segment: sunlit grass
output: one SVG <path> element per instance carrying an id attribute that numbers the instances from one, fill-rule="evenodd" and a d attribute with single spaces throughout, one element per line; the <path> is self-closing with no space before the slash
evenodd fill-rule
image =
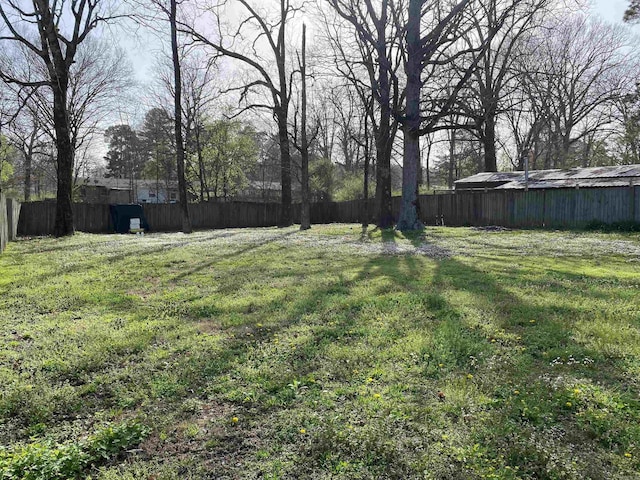
<path id="1" fill-rule="evenodd" d="M 233 230 L 135 237 L 80 234 L 68 239 L 35 239 L 13 243 L 0 258 L 0 441 L 0 466 L 23 460 L 25 453 L 50 466 L 56 447 L 69 454 L 64 460 L 71 473 L 101 479 L 177 478 L 527 478 L 634 478 L 640 466 L 640 243 L 638 235 L 532 231 L 492 232 L 470 229 L 434 228 L 408 238 L 396 232 L 364 231 L 357 225 L 330 225 L 299 234 L 295 229 Z M 109 427 L 116 433 L 105 456 L 85 456 L 87 436 Z"/>

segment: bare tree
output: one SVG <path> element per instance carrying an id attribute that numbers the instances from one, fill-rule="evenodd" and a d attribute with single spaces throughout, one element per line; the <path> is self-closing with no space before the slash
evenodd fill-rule
<path id="1" fill-rule="evenodd" d="M 397 126 L 392 114 L 397 109 L 400 102 L 398 87 L 397 74 L 400 64 L 398 60 L 397 38 L 399 34 L 393 21 L 392 0 L 382 0 L 379 5 L 369 0 L 327 0 L 328 3 L 350 28 L 351 34 L 338 24 L 330 34 L 334 51 L 342 65 L 337 66 L 350 81 L 366 87 L 376 101 L 379 108 L 375 126 L 376 152 L 376 224 L 383 229 L 392 226 L 394 221 L 391 206 L 391 154 Z M 355 39 L 355 45 L 349 51 L 345 46 L 349 37 Z M 358 66 L 364 68 L 364 76 L 357 70 Z"/>
<path id="2" fill-rule="evenodd" d="M 521 0 L 511 0 L 509 6 L 494 20 L 486 19 L 484 24 L 478 25 L 469 20 L 475 17 L 474 12 L 482 2 L 463 0 L 448 8 L 439 2 L 431 3 L 424 0 L 408 0 L 408 9 L 404 8 L 402 2 L 398 1 L 395 18 L 404 33 L 403 43 L 397 49 L 407 53 L 403 60 L 406 83 L 403 91 L 404 108 L 397 112 L 404 136 L 403 179 L 401 211 L 397 226 L 401 231 L 421 229 L 418 198 L 420 159 L 420 137 L 449 126 L 441 124 L 444 117 L 448 116 L 455 103 L 458 95 L 474 73 L 493 39 L 500 30 L 511 11 Z M 475 34 L 475 42 L 461 47 L 457 39 L 471 35 L 472 31 L 482 31 Z M 437 84 L 444 81 L 446 89 Z"/>
<path id="3" fill-rule="evenodd" d="M 74 155 L 72 182 L 74 186 L 82 170 L 86 171 L 92 158 L 89 153 L 94 147 L 92 141 L 116 108 L 120 100 L 126 96 L 133 84 L 133 75 L 130 64 L 124 52 L 107 41 L 90 37 L 85 41 L 69 71 L 69 83 L 67 101 L 71 145 Z M 34 119 L 37 119 L 37 133 L 45 133 L 53 143 L 56 139 L 52 106 L 53 102 L 52 93 L 49 89 L 26 87 L 16 84 L 9 84 L 13 99 L 14 120 L 10 123 L 8 130 L 19 149 L 26 155 L 25 161 L 28 168 L 31 157 L 26 151 L 25 136 L 36 133 L 30 126 L 35 126 Z M 13 56 L 4 58 L 0 63 L 11 61 L 13 74 L 22 78 L 45 78 L 47 74 L 46 67 L 31 50 L 22 46 L 12 52 Z M 31 169 L 27 168 L 25 172 L 27 184 Z M 30 133 L 26 134 L 25 127 Z"/>
<path id="4" fill-rule="evenodd" d="M 79 47 L 85 42 L 92 31 L 102 23 L 114 18 L 106 13 L 110 5 L 109 0 L 83 0 L 67 1 L 33 0 L 30 5 L 14 0 L 4 0 L 0 5 L 0 45 L 11 48 L 19 45 L 31 51 L 46 67 L 46 76 L 31 78 L 25 78 L 15 72 L 10 65 L 0 65 L 0 79 L 6 82 L 26 87 L 50 89 L 53 99 L 52 111 L 57 151 L 57 200 L 54 232 L 56 236 L 70 235 L 74 232 L 72 202 L 72 181 L 74 153 L 68 103 L 71 67 L 76 60 Z"/>
<path id="5" fill-rule="evenodd" d="M 306 52 L 306 25 L 303 25 L 301 55 L 301 59 L 299 59 L 299 63 L 301 79 L 301 101 L 302 105 L 301 118 L 301 142 L 300 146 L 301 160 L 301 182 L 302 192 L 301 221 L 300 230 L 306 230 L 311 229 L 309 189 L 309 141 L 307 135 L 307 75 Z"/>
<path id="6" fill-rule="evenodd" d="M 593 134 L 605 130 L 612 123 L 615 103 L 623 96 L 633 92 L 639 64 L 637 55 L 631 47 L 633 41 L 624 27 L 609 25 L 581 14 L 575 14 L 562 19 L 554 20 L 539 34 L 530 38 L 524 46 L 529 54 L 519 66 L 519 83 L 526 93 L 531 114 L 528 124 L 529 133 L 520 133 L 521 138 L 529 138 L 528 143 L 535 143 L 535 159 L 543 155 L 545 168 L 562 167 L 571 164 L 572 149 L 577 145 L 594 139 Z"/>
<path id="7" fill-rule="evenodd" d="M 205 125 L 208 119 L 213 116 L 214 102 L 219 98 L 220 94 L 216 84 L 219 79 L 217 75 L 217 67 L 216 58 L 205 57 L 204 52 L 194 48 L 183 46 L 180 50 L 180 61 L 182 76 L 182 119 L 185 149 L 185 172 L 188 189 L 202 201 L 207 197 L 208 189 L 206 170 L 203 154 L 206 133 Z M 173 63 L 171 59 L 166 65 L 164 61 L 159 64 L 160 74 L 158 78 L 160 89 L 156 94 L 156 101 L 158 105 L 164 105 L 175 96 L 173 72 Z"/>
<path id="8" fill-rule="evenodd" d="M 14 120 L 10 126 L 8 134 L 11 142 L 21 153 L 23 160 L 23 172 L 24 176 L 23 189 L 24 202 L 29 202 L 31 198 L 33 170 L 34 161 L 37 154 L 42 153 L 45 146 L 45 141 L 47 134 L 40 120 L 37 110 L 30 108 L 25 108 L 20 116 Z"/>
<path id="9" fill-rule="evenodd" d="M 615 156 L 620 159 L 622 163 L 631 164 L 635 164 L 640 163 L 640 93 L 636 85 L 636 90 L 632 93 L 622 96 L 616 103 L 616 120 L 617 126 L 614 138 L 615 142 L 614 147 Z"/>
<path id="10" fill-rule="evenodd" d="M 185 175 L 185 157 L 184 140 L 182 130 L 182 83 L 180 57 L 178 39 L 177 0 L 170 0 L 169 13 L 169 19 L 171 34 L 171 39 L 172 57 L 174 73 L 174 117 L 175 125 L 174 129 L 176 146 L 177 160 L 177 168 L 179 197 L 182 213 L 182 231 L 185 233 L 192 233 L 192 227 L 189 211 Z"/>
<path id="11" fill-rule="evenodd" d="M 240 87 L 231 90 L 240 91 L 240 98 L 244 105 L 236 115 L 253 110 L 266 110 L 272 113 L 277 124 L 280 150 L 281 184 L 282 193 L 281 202 L 281 227 L 293 224 L 292 211 L 292 183 L 291 156 L 288 130 L 292 75 L 287 62 L 288 58 L 287 45 L 288 38 L 287 28 L 291 20 L 300 8 L 292 4 L 291 0 L 278 0 L 278 15 L 271 16 L 268 10 L 254 5 L 247 0 L 235 0 L 232 2 L 220 1 L 210 5 L 209 10 L 216 18 L 216 31 L 208 35 L 194 27 L 184 24 L 181 29 L 197 41 L 211 48 L 218 54 L 243 64 L 256 75 L 256 79 L 248 81 Z M 235 28 L 228 31 L 222 21 L 224 9 L 229 4 L 240 6 L 242 12 Z M 261 41 L 266 47 L 258 52 L 256 45 Z M 261 91 L 266 91 L 270 102 L 259 95 Z M 253 93 L 260 99 L 254 101 Z"/>
<path id="12" fill-rule="evenodd" d="M 487 45 L 486 52 L 481 51 L 474 55 L 482 55 L 469 86 L 470 93 L 461 104 L 470 119 L 471 128 L 482 144 L 485 158 L 484 171 L 493 172 L 497 171 L 497 141 L 496 134 L 499 116 L 514 110 L 515 104 L 511 103 L 516 99 L 511 94 L 514 87 L 514 75 L 517 75 L 514 65 L 520 53 L 517 47 L 521 39 L 539 26 L 553 0 L 525 0 L 518 2 L 514 8 L 512 0 L 487 0 L 480 3 L 480 8 L 474 11 L 471 21 L 475 28 L 468 34 L 464 36 L 464 41 L 471 46 L 479 40 L 484 41 L 492 32 L 492 28 L 498 27 L 497 22 L 505 22 L 502 30 Z M 510 14 L 503 19 L 504 10 L 511 10 Z M 484 28 L 487 23 L 489 28 Z"/>

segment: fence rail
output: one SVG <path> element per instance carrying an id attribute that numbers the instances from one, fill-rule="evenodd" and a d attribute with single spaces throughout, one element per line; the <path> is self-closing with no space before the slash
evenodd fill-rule
<path id="1" fill-rule="evenodd" d="M 500 225 L 507 227 L 529 227 L 578 228 L 594 221 L 606 223 L 625 222 L 640 222 L 640 187 L 630 187 L 512 191 L 462 192 L 451 194 L 427 195 L 419 198 L 422 220 L 426 225 L 471 226 Z M 275 203 L 228 202 L 224 203 L 202 203 L 189 205 L 193 227 L 197 229 L 274 226 L 280 222 L 280 205 Z M 24 236 L 47 235 L 52 233 L 55 216 L 55 202 L 31 202 L 22 205 L 17 234 Z M 364 215 L 364 200 L 337 203 L 331 202 L 311 204 L 311 222 L 317 224 L 338 222 L 345 223 L 362 222 Z M 108 205 L 98 204 L 73 204 L 76 231 L 104 233 L 112 231 Z M 178 204 L 144 204 L 143 208 L 152 231 L 179 231 L 181 227 L 180 208 Z M 400 197 L 393 197 L 392 202 L 393 213 L 398 216 L 401 201 Z M 299 220 L 300 205 L 293 205 L 294 220 Z"/>

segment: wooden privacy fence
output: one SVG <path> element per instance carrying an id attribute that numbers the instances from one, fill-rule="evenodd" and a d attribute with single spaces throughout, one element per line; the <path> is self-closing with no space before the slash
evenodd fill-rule
<path id="1" fill-rule="evenodd" d="M 485 192 L 462 192 L 455 194 L 420 197 L 421 214 L 423 221 L 427 224 L 443 223 L 451 226 L 477 226 L 496 225 L 511 227 L 581 228 L 592 222 L 600 222 L 608 224 L 623 222 L 631 222 L 640 223 L 640 186 L 627 187 L 533 190 L 526 191 L 500 190 Z"/>
<path id="2" fill-rule="evenodd" d="M 630 222 L 640 223 L 640 187 L 625 187 L 515 191 L 503 190 L 420 196 L 421 220 L 427 225 L 470 226 L 499 225 L 509 227 L 581 228 L 593 221 L 605 223 Z M 275 226 L 280 221 L 280 205 L 273 203 L 228 202 L 224 203 L 202 203 L 189 205 L 193 228 L 198 229 Z M 19 235 L 47 235 L 52 233 L 55 216 L 55 202 L 30 202 L 22 205 L 18 230 Z M 364 200 L 337 203 L 333 202 L 311 204 L 311 221 L 316 224 L 339 222 L 344 223 L 361 222 L 364 215 Z M 105 233 L 112 230 L 108 205 L 98 204 L 73 204 L 76 230 L 94 233 Z M 143 208 L 152 231 L 179 231 L 181 227 L 180 206 L 176 204 L 144 204 Z M 402 199 L 395 196 L 392 200 L 393 213 L 398 216 Z M 294 220 L 299 221 L 300 205 L 293 205 Z M 369 200 L 371 213 L 374 202 Z"/>

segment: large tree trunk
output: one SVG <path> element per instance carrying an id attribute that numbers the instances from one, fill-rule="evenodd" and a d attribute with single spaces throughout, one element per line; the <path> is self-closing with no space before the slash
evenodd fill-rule
<path id="1" fill-rule="evenodd" d="M 420 104 L 421 82 L 420 76 L 421 66 L 420 24 L 422 0 L 410 0 L 407 27 L 407 61 L 405 67 L 407 82 L 405 90 L 406 98 L 406 117 L 403 123 L 404 144 L 402 199 L 400 214 L 396 228 L 401 231 L 421 230 L 423 226 L 419 218 L 419 204 L 418 200 L 419 182 L 418 171 L 420 167 L 420 137 L 419 133 L 421 120 L 420 115 Z"/>
<path id="2" fill-rule="evenodd" d="M 380 99 L 380 121 L 378 130 L 376 134 L 376 194 L 377 226 L 381 228 L 388 228 L 393 226 L 394 220 L 392 209 L 391 194 L 391 155 L 393 138 L 391 132 L 391 109 L 390 104 L 391 94 L 390 90 L 389 67 L 386 63 L 381 62 L 378 66 L 378 83 Z M 387 22 L 388 0 L 383 0 L 380 20 L 376 26 L 377 32 L 377 40 L 376 47 L 378 58 L 383 59 L 387 58 L 386 26 Z"/>
<path id="3" fill-rule="evenodd" d="M 376 137 L 376 203 L 377 217 L 376 222 L 378 227 L 383 228 L 390 228 L 394 223 L 391 201 L 391 188 L 390 145 L 392 141 L 390 131 L 390 110 L 387 108 L 381 108 L 381 122 Z"/>
<path id="4" fill-rule="evenodd" d="M 364 170 L 363 193 L 363 201 L 362 224 L 363 227 L 368 227 L 369 221 L 369 176 L 370 160 L 369 135 L 368 124 L 369 116 L 367 112 L 364 119 Z"/>
<path id="5" fill-rule="evenodd" d="M 419 192 L 418 175 L 418 171 L 420 163 L 420 139 L 417 129 L 411 129 L 407 128 L 404 134 L 403 184 L 402 189 L 402 199 L 400 213 L 396 228 L 401 231 L 421 230 L 424 226 L 420 220 L 420 213 L 418 193 Z"/>
<path id="6" fill-rule="evenodd" d="M 497 172 L 496 132 L 496 117 L 495 110 L 493 107 L 489 107 L 485 110 L 484 129 L 484 133 L 482 141 L 484 152 L 484 168 L 485 172 Z"/>
<path id="7" fill-rule="evenodd" d="M 174 71 L 174 105 L 175 131 L 177 162 L 177 172 L 178 180 L 179 198 L 182 214 L 182 231 L 185 233 L 192 233 L 192 227 L 189 212 L 185 173 L 185 152 L 182 131 L 182 87 L 180 63 L 177 39 L 177 22 L 176 15 L 177 6 L 176 4 L 177 0 L 171 0 L 170 9 L 170 17 L 172 56 Z"/>
<path id="8" fill-rule="evenodd" d="M 278 50 L 276 56 L 276 61 L 278 69 L 279 85 L 279 92 L 272 92 L 275 107 L 274 112 L 277 118 L 281 160 L 281 211 L 280 226 L 285 227 L 293 224 L 292 211 L 292 185 L 290 148 L 288 132 L 289 94 L 288 85 L 289 79 L 287 75 L 286 64 L 286 27 L 287 5 L 289 3 L 284 0 L 280 0 L 280 18 L 282 22 L 278 31 Z"/>
<path id="9" fill-rule="evenodd" d="M 281 191 L 282 189 L 280 226 L 284 228 L 293 224 L 292 211 L 292 193 L 291 170 L 291 162 L 289 138 L 288 137 L 287 113 L 281 107 L 277 114 L 279 142 L 281 162 Z"/>
<path id="10" fill-rule="evenodd" d="M 59 72 L 58 77 L 60 84 L 58 88 L 54 88 L 53 94 L 54 98 L 53 114 L 54 118 L 54 127 L 56 136 L 57 158 L 57 195 L 56 212 L 54 228 L 54 236 L 59 237 L 74 234 L 72 202 L 73 150 L 70 135 L 69 121 L 66 108 L 66 90 L 67 86 L 66 77 L 63 72 Z"/>

